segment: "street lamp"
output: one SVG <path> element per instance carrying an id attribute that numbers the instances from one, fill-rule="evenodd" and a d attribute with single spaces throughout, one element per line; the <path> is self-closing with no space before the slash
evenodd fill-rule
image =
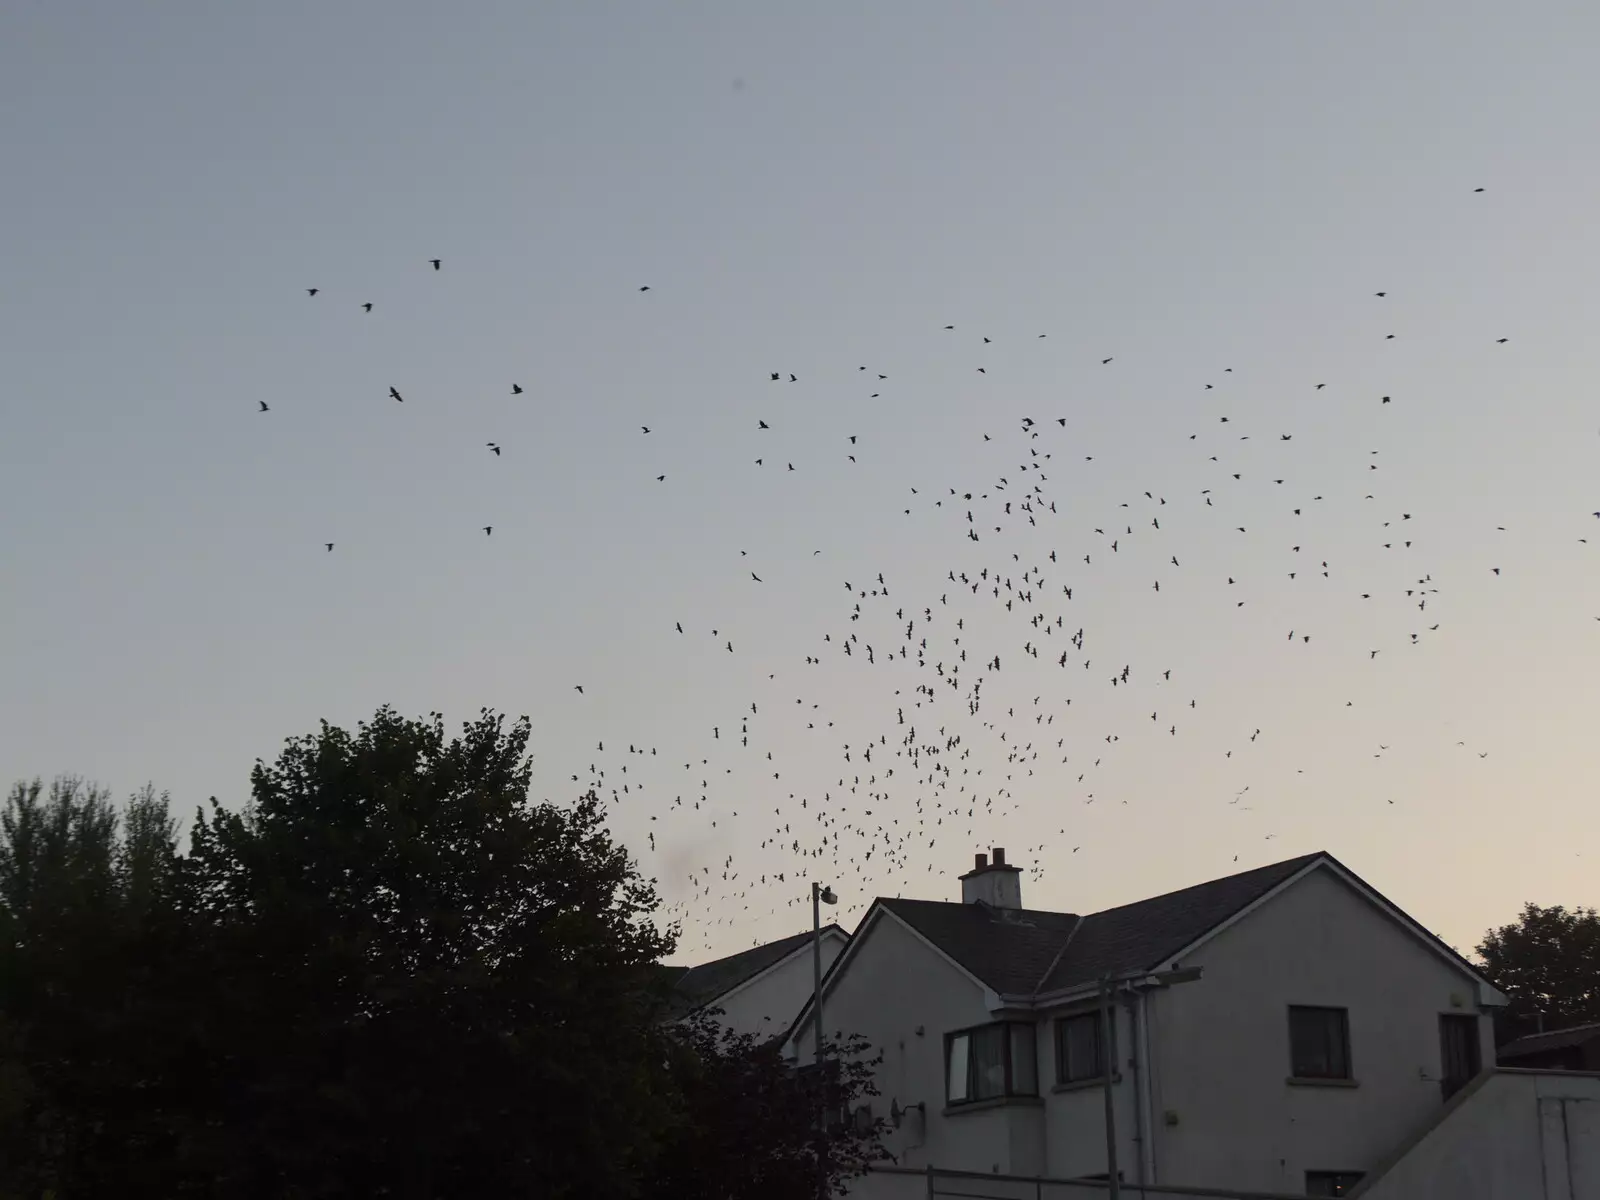
<path id="1" fill-rule="evenodd" d="M 1104 1118 L 1107 1148 L 1108 1178 L 1108 1200 L 1120 1200 L 1120 1187 L 1114 1106 L 1113 1080 L 1116 1055 L 1116 1041 L 1111 998 L 1115 988 L 1130 985 L 1136 990 L 1160 988 L 1200 980 L 1203 968 L 1195 967 L 1161 972 L 1142 972 L 1118 976 L 1107 975 L 1099 981 L 1099 993 L 1102 1039 Z"/>
<path id="2" fill-rule="evenodd" d="M 820 1200 L 825 1200 L 827 1192 L 826 1138 L 826 1094 L 824 1068 L 823 1027 L 821 985 L 822 978 L 820 904 L 836 905 L 838 898 L 830 887 L 813 882 L 811 888 L 813 910 L 814 1024 L 815 1058 L 819 1108 L 817 1171 L 817 1194 Z"/>
<path id="3" fill-rule="evenodd" d="M 820 903 L 836 906 L 838 898 L 831 888 L 813 882 L 811 888 L 813 911 L 814 1019 L 815 1041 L 815 1060 L 820 1072 L 823 1061 L 823 1035 L 821 982 L 822 972 L 820 931 Z"/>

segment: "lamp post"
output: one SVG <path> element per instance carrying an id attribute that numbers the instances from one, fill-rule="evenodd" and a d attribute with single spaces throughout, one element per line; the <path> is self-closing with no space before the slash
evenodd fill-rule
<path id="1" fill-rule="evenodd" d="M 1116 1040 L 1112 998 L 1115 988 L 1132 984 L 1135 990 L 1160 988 L 1200 980 L 1203 968 L 1196 967 L 1157 973 L 1146 972 L 1117 976 L 1107 975 L 1100 980 L 1098 992 L 1100 1005 L 1103 1069 L 1104 1120 L 1107 1150 L 1108 1200 L 1121 1200 L 1113 1088 L 1116 1057 Z"/>
<path id="2" fill-rule="evenodd" d="M 813 1004 L 815 1055 L 819 1108 L 817 1172 L 817 1193 L 819 1200 L 826 1200 L 827 1192 L 825 1078 L 821 982 L 822 978 L 820 904 L 836 905 L 838 896 L 829 887 L 813 882 L 811 886 L 813 913 L 813 952 L 814 986 Z"/>

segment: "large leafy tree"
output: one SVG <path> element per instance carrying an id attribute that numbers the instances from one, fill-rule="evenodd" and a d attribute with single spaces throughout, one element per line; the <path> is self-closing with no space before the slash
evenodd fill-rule
<path id="1" fill-rule="evenodd" d="M 208 1149 L 225 1194 L 321 1196 L 624 1195 L 636 1184 L 669 1121 L 656 963 L 672 943 L 651 924 L 656 894 L 605 832 L 598 800 L 591 794 L 572 807 L 530 803 L 527 720 L 510 727 L 487 710 L 452 740 L 438 717 L 415 722 L 384 708 L 353 735 L 332 726 L 289 742 L 275 764 L 256 764 L 251 805 L 237 814 L 214 805 L 196 826 L 187 873 L 197 920 L 205 930 L 215 995 L 204 1036 L 215 1079 L 219 1128 Z"/>
<path id="2" fill-rule="evenodd" d="M 1477 950 L 1488 976 L 1511 1000 L 1498 1024 L 1497 1034 L 1501 1042 L 1533 1031 L 1540 1025 L 1547 1030 L 1580 1023 L 1600 1022 L 1600 915 L 1592 908 L 1541 907 L 1528 902 L 1516 922 L 1487 931 Z"/>
<path id="3" fill-rule="evenodd" d="M 352 734 L 327 724 L 254 768 L 250 803 L 235 813 L 213 804 L 198 816 L 188 854 L 180 856 L 166 798 L 147 788 L 119 809 L 104 791 L 73 779 L 17 785 L 0 813 L 0 1200 L 128 1194 L 220 1198 L 418 1197 L 809 1197 L 819 1163 L 834 1182 L 860 1173 L 876 1145 L 876 1125 L 818 1127 L 818 1112 L 845 1113 L 871 1092 L 870 1068 L 856 1044 L 841 1046 L 826 1077 L 790 1071 L 772 1045 L 724 1033 L 706 1018 L 664 1024 L 668 985 L 657 965 L 673 944 L 653 923 L 657 894 L 608 834 L 595 795 L 568 806 L 529 801 L 528 725 L 484 712 L 452 739 L 438 716 L 408 721 L 385 707 Z"/>

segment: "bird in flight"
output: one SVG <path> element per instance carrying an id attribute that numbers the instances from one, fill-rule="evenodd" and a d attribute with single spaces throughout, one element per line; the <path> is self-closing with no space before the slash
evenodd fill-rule
<path id="1" fill-rule="evenodd" d="M 648 426 L 641 426 L 642 432 L 645 434 L 649 434 L 651 431 Z"/>
<path id="2" fill-rule="evenodd" d="M 362 305 L 365 312 L 370 313 L 372 310 L 373 304 L 369 302 Z"/>
<path id="3" fill-rule="evenodd" d="M 398 402 L 403 402 L 403 398 L 393 386 L 389 390 L 389 395 Z"/>
<path id="4" fill-rule="evenodd" d="M 761 578 L 752 571 L 751 577 L 754 581 L 758 582 L 762 582 Z"/>
<path id="5" fill-rule="evenodd" d="M 512 389 L 512 395 L 518 395 L 523 394 L 523 388 L 519 385 L 513 382 Z"/>
<path id="6" fill-rule="evenodd" d="M 259 411 L 264 413 L 269 411 L 269 407 L 265 401 L 259 401 Z"/>
<path id="7" fill-rule="evenodd" d="M 575 690 L 581 694 L 583 693 L 583 689 L 582 685 L 575 685 Z"/>
<path id="8" fill-rule="evenodd" d="M 436 258 L 429 260 L 436 271 L 441 270 L 441 260 Z"/>
<path id="9" fill-rule="evenodd" d="M 484 526 L 483 529 L 486 535 L 487 536 L 492 535 L 492 526 Z"/>
<path id="10" fill-rule="evenodd" d="M 1510 340 L 1507 338 L 1497 338 L 1497 344 L 1505 344 Z"/>
<path id="11" fill-rule="evenodd" d="M 490 442 L 492 443 L 486 443 L 486 446 L 491 449 L 496 456 L 501 456 L 501 448 L 496 443 Z"/>
<path id="12" fill-rule="evenodd" d="M 648 285 L 643 285 L 645 286 L 640 286 L 638 290 L 642 293 L 651 290 Z"/>
<path id="13" fill-rule="evenodd" d="M 334 547 L 334 543 L 327 543 L 325 544 L 327 552 L 332 552 Z"/>
<path id="14" fill-rule="evenodd" d="M 1102 365 L 1106 365 L 1113 361 L 1113 358 L 1108 357 L 1102 361 Z"/>
<path id="15" fill-rule="evenodd" d="M 317 295 L 320 289 L 312 287 L 314 288 L 307 288 L 308 296 L 313 297 Z"/>

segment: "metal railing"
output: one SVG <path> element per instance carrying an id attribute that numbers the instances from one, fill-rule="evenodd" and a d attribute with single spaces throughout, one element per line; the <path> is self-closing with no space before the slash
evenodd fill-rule
<path id="1" fill-rule="evenodd" d="M 875 1166 L 854 1190 L 873 1200 L 1022 1200 L 1098 1200 L 1109 1192 L 1109 1182 L 1104 1179 L 1048 1177 L 975 1172 L 926 1167 Z M 1305 1193 L 1264 1192 L 1157 1184 L 1143 1185 L 1126 1181 L 1120 1184 L 1120 1193 L 1127 1200 L 1305 1200 Z"/>

